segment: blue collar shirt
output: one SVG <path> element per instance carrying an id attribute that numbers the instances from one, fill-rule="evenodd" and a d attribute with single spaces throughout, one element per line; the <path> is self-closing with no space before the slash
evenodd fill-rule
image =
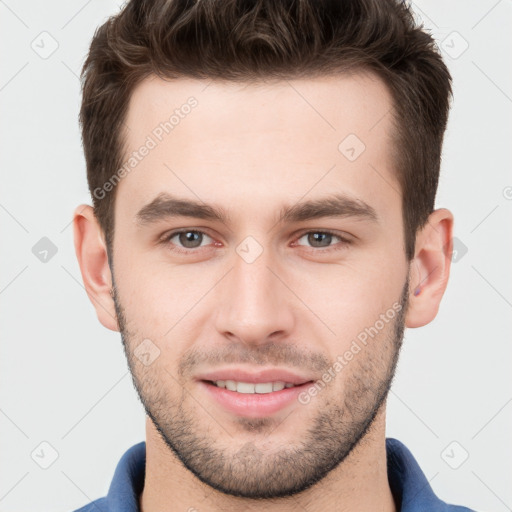
<path id="1" fill-rule="evenodd" d="M 393 438 L 387 438 L 386 442 L 388 477 L 389 485 L 399 512 L 474 512 L 473 510 L 462 506 L 450 505 L 436 497 L 429 483 L 412 454 L 403 443 Z M 122 456 L 116 468 L 107 496 L 96 500 L 74 512 L 140 512 L 139 504 L 139 498 L 144 486 L 146 451 L 145 442 L 140 442 L 132 447 Z"/>

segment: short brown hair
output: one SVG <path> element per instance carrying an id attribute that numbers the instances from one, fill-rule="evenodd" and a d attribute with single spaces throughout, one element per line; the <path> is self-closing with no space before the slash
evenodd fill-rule
<path id="1" fill-rule="evenodd" d="M 95 33 L 82 72 L 82 102 L 80 117 L 89 188 L 92 196 L 95 214 L 104 233 L 110 256 L 114 232 L 114 204 L 116 187 L 102 198 L 93 192 L 104 185 L 122 165 L 124 142 L 123 125 L 132 91 L 144 78 L 155 75 L 168 79 L 205 78 L 243 82 L 265 79 L 290 79 L 330 75 L 351 70 L 370 70 L 382 79 L 392 94 L 395 126 L 393 155 L 402 195 L 402 209 L 407 259 L 414 257 L 416 231 L 424 225 L 433 210 L 439 175 L 442 144 L 448 116 L 451 87 L 451 76 L 439 53 L 432 37 L 415 22 L 410 7 L 402 0 L 201 0 L 189 2 L 179 0 L 130 0 L 119 14 L 108 19 Z"/>

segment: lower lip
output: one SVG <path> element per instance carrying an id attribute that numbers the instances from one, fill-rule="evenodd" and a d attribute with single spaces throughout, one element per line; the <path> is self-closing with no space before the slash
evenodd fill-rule
<path id="1" fill-rule="evenodd" d="M 301 385 L 283 389 L 279 391 L 261 394 L 255 393 L 241 393 L 218 387 L 210 382 L 206 381 L 198 381 L 203 389 L 226 410 L 236 415 L 253 418 L 269 416 L 283 409 L 295 401 L 298 402 L 298 395 L 312 384 L 312 382 L 308 382 Z"/>

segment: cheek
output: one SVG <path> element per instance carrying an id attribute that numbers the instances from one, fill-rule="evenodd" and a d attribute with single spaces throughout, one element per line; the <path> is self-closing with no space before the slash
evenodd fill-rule
<path id="1" fill-rule="evenodd" d="M 177 359 L 200 337 L 217 305 L 212 299 L 209 292 L 213 289 L 219 278 L 212 269 L 196 270 L 191 266 L 173 267 L 169 265 L 153 266 L 140 264 L 135 272 L 130 272 L 120 266 L 115 270 L 119 277 L 119 299 L 124 309 L 126 320 L 126 327 L 129 334 L 130 344 L 134 350 L 143 340 L 148 339 L 155 343 L 161 352 L 160 361 L 165 361 L 165 365 L 170 368 Z M 162 378 L 168 377 L 165 372 L 161 373 Z"/>
<path id="2" fill-rule="evenodd" d="M 403 282 L 404 266 L 399 248 L 384 247 L 380 244 L 371 248 L 340 259 L 338 263 L 322 264 L 295 258 L 291 265 L 281 265 L 276 261 L 275 269 L 293 293 L 276 283 L 276 293 L 282 293 L 282 307 L 296 310 L 296 329 L 315 330 L 319 338 L 325 341 L 325 349 L 330 351 L 331 338 L 335 344 L 335 350 L 340 351 L 363 330 L 372 325 L 399 299 Z M 219 306 L 217 298 L 229 281 L 219 282 L 229 268 L 220 261 L 185 265 L 172 265 L 160 259 L 165 257 L 160 256 L 150 264 L 148 254 L 129 251 L 127 247 L 119 247 L 116 254 L 126 255 L 116 260 L 115 271 L 120 300 L 125 310 L 129 330 L 139 335 L 165 344 L 172 339 L 175 351 L 180 352 L 179 339 L 193 339 L 208 326 Z"/>
<path id="3" fill-rule="evenodd" d="M 289 283 L 295 283 L 290 286 L 313 313 L 304 317 L 309 324 L 316 323 L 325 334 L 324 338 L 328 344 L 333 343 L 336 351 L 343 350 L 358 335 L 381 319 L 381 315 L 387 315 L 386 327 L 380 330 L 384 332 L 399 307 L 404 277 L 404 269 L 399 266 L 384 263 L 383 257 L 379 257 L 375 263 L 353 264 L 328 265 L 309 268 L 308 272 L 289 277 Z"/>

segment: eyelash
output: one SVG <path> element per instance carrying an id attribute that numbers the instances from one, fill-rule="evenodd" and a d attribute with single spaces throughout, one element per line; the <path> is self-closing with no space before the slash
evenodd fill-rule
<path id="1" fill-rule="evenodd" d="M 347 238 L 343 237 L 337 233 L 328 229 L 324 230 L 311 230 L 303 232 L 298 236 L 297 240 L 299 240 L 306 235 L 314 233 L 319 234 L 317 233 L 329 235 L 337 238 L 341 241 L 333 246 L 322 248 L 309 247 L 309 249 L 316 253 L 320 252 L 321 253 L 332 251 L 342 250 L 353 242 Z M 201 234 L 213 238 L 207 233 L 197 229 L 184 229 L 180 230 L 177 230 L 165 235 L 161 238 L 161 242 L 165 245 L 169 244 L 171 239 L 180 234 L 192 232 Z M 171 249 L 172 251 L 183 254 L 194 254 L 205 247 L 200 247 L 192 249 L 185 249 L 175 246 L 177 247 Z M 340 247 L 336 247 L 336 245 L 340 245 Z"/>

